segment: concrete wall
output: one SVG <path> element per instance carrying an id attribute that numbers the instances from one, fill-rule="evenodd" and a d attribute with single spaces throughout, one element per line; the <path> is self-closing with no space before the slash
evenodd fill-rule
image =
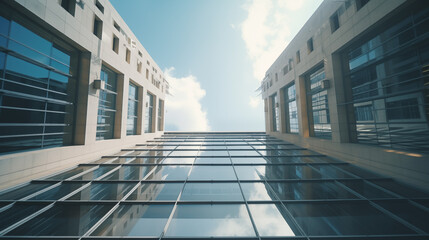
<path id="1" fill-rule="evenodd" d="M 267 71 L 263 84 L 265 87 L 262 94 L 264 99 L 269 102 L 269 97 L 276 93 L 282 97 L 282 89 L 294 81 L 297 89 L 296 96 L 299 120 L 299 134 L 290 134 L 285 131 L 286 125 L 285 114 L 281 111 L 280 118 L 281 125 L 279 132 L 272 132 L 270 107 L 265 114 L 267 133 L 275 137 L 291 142 L 300 146 L 312 149 L 347 162 L 351 162 L 383 174 L 414 185 L 429 190 L 429 180 L 428 155 L 353 143 L 350 141 L 352 132 L 349 128 L 347 119 L 348 113 L 344 104 L 347 94 L 344 90 L 343 82 L 342 64 L 340 52 L 364 36 L 376 26 L 381 24 L 399 9 L 413 1 L 397 0 L 382 0 L 370 1 L 357 12 L 355 0 L 349 1 L 350 6 L 340 17 L 340 28 L 333 33 L 331 29 L 330 18 L 346 1 L 335 1 L 325 0 L 296 36 Z M 320 64 L 324 65 L 326 77 L 330 82 L 328 93 L 329 110 L 331 118 L 332 139 L 328 140 L 316 138 L 310 136 L 308 109 L 305 86 L 305 76 Z M 282 70 L 287 63 L 293 58 L 293 69 L 284 76 Z M 307 51 L 307 42 L 311 37 L 313 41 L 314 49 L 311 53 Z M 301 62 L 297 63 L 296 53 L 299 49 Z M 280 99 L 280 109 L 284 109 L 284 102 Z M 275 81 L 275 73 L 279 74 L 279 80 Z M 269 80 L 273 82 L 272 86 L 267 88 Z"/>
<path id="2" fill-rule="evenodd" d="M 104 12 L 99 11 L 93 0 L 82 0 L 77 2 L 73 16 L 61 6 L 61 0 L 11 0 L 0 3 L 3 13 L 13 15 L 13 19 L 31 30 L 40 29 L 37 33 L 41 36 L 60 43 L 63 42 L 75 48 L 79 54 L 74 60 L 77 61 L 77 71 L 73 74 L 78 83 L 76 109 L 76 119 L 74 136 L 74 145 L 69 146 L 0 155 L 0 189 L 4 188 L 36 178 L 42 177 L 78 164 L 95 160 L 103 155 L 111 154 L 117 152 L 122 148 L 131 146 L 159 136 L 164 132 L 157 131 L 157 112 L 158 99 L 164 100 L 168 83 L 164 79 L 163 73 L 155 62 L 110 3 L 106 0 L 98 0 L 104 8 Z M 93 88 L 93 81 L 100 78 L 101 65 L 105 65 L 119 74 L 114 139 L 96 141 L 97 117 L 100 91 Z M 126 136 L 127 109 L 128 103 L 128 90 L 130 81 L 140 87 L 140 97 L 138 125 L 138 135 Z M 143 133 L 145 106 L 145 96 L 148 91 L 155 96 L 155 106 L 153 116 L 154 133 Z M 97 18 L 103 22 L 102 26 L 101 39 L 93 34 L 94 18 Z M 120 39 L 118 53 L 112 50 L 113 42 L 113 35 Z M 126 49 L 130 50 L 131 54 L 129 64 L 126 60 Z M 140 73 L 136 68 L 139 62 L 142 66 Z M 119 32 L 114 26 L 114 21 L 120 28 Z M 150 77 L 146 78 L 146 68 L 149 72 Z M 152 81 L 152 74 L 157 82 Z"/>

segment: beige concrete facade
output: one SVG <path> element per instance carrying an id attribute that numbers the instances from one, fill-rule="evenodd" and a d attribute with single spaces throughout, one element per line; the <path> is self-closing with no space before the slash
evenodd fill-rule
<path id="1" fill-rule="evenodd" d="M 164 131 L 158 131 L 158 111 L 157 107 L 159 100 L 164 101 L 168 86 L 162 71 L 108 0 L 91 0 L 69 1 L 75 4 L 73 15 L 66 11 L 61 0 L 11 0 L 0 2 L 0 14 L 17 22 L 44 38 L 52 40 L 56 44 L 64 43 L 75 49 L 78 54 L 71 59 L 77 63 L 72 76 L 77 78 L 77 94 L 74 134 L 74 140 L 70 146 L 41 149 L 1 155 L 0 160 L 0 189 L 51 174 L 78 164 L 95 160 L 103 155 L 108 155 L 117 152 L 122 148 L 160 136 Z M 100 90 L 93 88 L 94 79 L 100 79 L 100 73 L 102 65 L 106 66 L 118 74 L 116 110 L 113 139 L 105 140 L 96 140 L 97 116 Z M 137 135 L 127 135 L 127 114 L 129 82 L 139 87 L 139 96 L 137 128 Z M 143 129 L 146 107 L 146 95 L 149 91 L 154 97 L 154 103 L 152 119 L 152 133 L 144 133 Z M 94 22 L 96 18 L 102 25 L 98 32 L 94 30 Z M 163 117 L 159 130 L 163 130 Z M 119 41 L 115 47 L 114 38 Z"/>
<path id="2" fill-rule="evenodd" d="M 414 185 L 421 188 L 429 189 L 429 154 L 386 148 L 358 143 L 352 138 L 354 133 L 350 126 L 348 118 L 350 113 L 345 104 L 350 93 L 346 91 L 344 70 L 344 64 L 347 65 L 342 55 L 344 50 L 364 38 L 375 29 L 381 29 L 405 8 L 413 4 L 418 4 L 413 1 L 397 0 L 390 0 L 352 1 L 335 1 L 325 0 L 268 70 L 262 84 L 262 95 L 265 102 L 265 123 L 266 131 L 270 135 L 293 143 L 357 165 Z M 332 134 L 331 139 L 323 139 L 314 136 L 311 122 L 306 86 L 306 78 L 314 69 L 323 66 L 329 85 L 327 89 L 327 97 L 329 105 L 330 122 Z M 294 82 L 296 89 L 296 99 L 299 130 L 298 134 L 287 132 L 287 117 L 285 112 L 284 89 Z M 273 131 L 273 104 L 270 97 L 276 94 L 279 98 L 279 122 L 278 131 Z M 333 31 L 332 17 L 340 8 L 343 12 L 339 17 L 339 28 Z M 288 64 L 293 66 L 285 75 L 282 69 Z M 308 42 L 312 38 L 313 50 L 309 51 Z M 364 2 L 363 7 L 357 5 Z"/>

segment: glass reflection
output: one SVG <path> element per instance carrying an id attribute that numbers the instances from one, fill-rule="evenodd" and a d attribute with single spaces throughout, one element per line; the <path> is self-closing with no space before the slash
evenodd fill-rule
<path id="1" fill-rule="evenodd" d="M 180 200 L 184 200 L 209 201 L 227 201 L 232 200 L 242 201 L 243 199 L 238 183 L 187 183 L 184 189 Z"/>
<path id="2" fill-rule="evenodd" d="M 31 205 L 27 204 L 14 204 L 12 207 L 2 212 L 0 212 L 0 230 L 2 230 L 7 227 L 11 225 L 36 212 L 46 206 L 48 205 L 46 204 L 33 204 Z"/>
<path id="3" fill-rule="evenodd" d="M 370 205 L 368 202 L 340 202 L 332 203 L 320 202 L 318 203 L 295 203 L 287 204 L 286 206 L 303 230 L 309 235 L 372 235 L 395 234 L 411 234 L 416 232 L 414 232 Z"/>
<path id="4" fill-rule="evenodd" d="M 356 199 L 357 197 L 338 185 L 333 182 L 296 182 L 292 183 L 280 182 L 271 182 L 269 183 L 277 195 L 281 200 L 302 200 L 325 199 Z"/>
<path id="5" fill-rule="evenodd" d="M 146 180 L 184 180 L 186 179 L 191 168 L 191 166 L 158 166 L 152 174 L 150 174 Z"/>
<path id="6" fill-rule="evenodd" d="M 75 168 L 64 172 L 53 176 L 45 179 L 50 180 L 62 180 L 70 178 L 76 175 L 86 171 L 93 168 L 95 169 L 97 167 L 91 166 L 80 166 Z"/>
<path id="7" fill-rule="evenodd" d="M 205 151 L 201 151 L 197 154 L 200 156 L 215 156 L 228 157 L 229 155 L 227 151 L 211 151 L 203 150 Z"/>
<path id="8" fill-rule="evenodd" d="M 260 155 L 257 151 L 253 150 L 245 151 L 234 150 L 230 150 L 229 152 L 231 156 L 260 156 Z"/>
<path id="9" fill-rule="evenodd" d="M 350 181 L 348 180 L 346 181 L 339 181 L 343 184 L 354 191 L 363 196 L 370 199 L 373 198 L 394 198 L 396 197 L 380 189 L 375 187 L 369 183 L 365 181 L 361 180 L 354 180 Z"/>
<path id="10" fill-rule="evenodd" d="M 265 175 L 266 166 L 236 166 L 233 168 L 235 168 L 237 175 L 240 180 L 262 180 Z"/>
<path id="11" fill-rule="evenodd" d="M 240 183 L 246 200 L 250 201 L 265 200 L 276 200 L 274 196 L 267 186 L 263 183 L 259 182 L 253 183 L 242 183 L 244 182 Z"/>
<path id="12" fill-rule="evenodd" d="M 255 236 L 255 234 L 248 213 L 244 204 L 197 204 L 193 205 L 178 205 L 168 228 L 166 232 L 166 236 L 185 237 L 204 237 L 227 236 Z"/>
<path id="13" fill-rule="evenodd" d="M 91 235 L 95 236 L 160 236 L 171 212 L 173 208 L 173 205 L 122 205 L 111 214 Z"/>
<path id="14" fill-rule="evenodd" d="M 94 183 L 75 194 L 66 200 L 119 200 L 123 198 L 136 184 L 120 183 Z"/>
<path id="15" fill-rule="evenodd" d="M 200 158 L 202 157 L 196 159 L 195 163 L 200 164 L 230 164 L 231 162 L 232 161 L 228 158 L 216 157 Z"/>
<path id="16" fill-rule="evenodd" d="M 135 200 L 154 201 L 163 200 L 176 201 L 180 192 L 183 187 L 183 183 L 165 183 L 167 184 L 159 183 L 143 183 L 126 199 L 129 200 Z"/>
<path id="17" fill-rule="evenodd" d="M 29 199 L 30 200 L 57 200 L 67 195 L 76 190 L 86 184 L 84 183 L 65 183 L 65 182 L 58 186 L 52 189 L 37 195 Z"/>
<path id="18" fill-rule="evenodd" d="M 190 164 L 194 163 L 195 158 L 194 157 L 190 158 L 169 158 L 171 157 L 164 159 L 165 160 L 161 163 L 164 164 Z"/>
<path id="19" fill-rule="evenodd" d="M 7 234 L 9 236 L 21 235 L 28 236 L 75 236 L 82 235 L 88 231 L 95 223 L 111 209 L 113 205 L 103 204 L 99 205 L 91 204 L 56 204 L 55 206 L 16 228 Z"/>
<path id="20" fill-rule="evenodd" d="M 102 180 L 140 180 L 144 178 L 154 167 L 153 165 L 147 166 L 128 166 L 124 165 L 114 172 L 103 178 Z"/>
<path id="21" fill-rule="evenodd" d="M 40 183 L 30 183 L 30 184 L 8 191 L 0 195 L 0 200 L 17 200 L 25 197 L 41 190 L 49 186 L 53 185 L 54 184 Z"/>
<path id="22" fill-rule="evenodd" d="M 231 159 L 234 164 L 265 164 L 269 162 L 265 159 L 261 157 L 232 157 Z"/>
<path id="23" fill-rule="evenodd" d="M 280 204 L 249 204 L 249 208 L 256 225 L 256 227 L 260 236 L 290 236 L 301 235 L 298 230 L 296 226 L 292 223 L 291 219 L 286 215 L 285 210 Z"/>
<path id="24" fill-rule="evenodd" d="M 193 168 L 189 176 L 189 180 L 236 180 L 236 177 L 233 169 L 232 166 L 193 166 Z"/>

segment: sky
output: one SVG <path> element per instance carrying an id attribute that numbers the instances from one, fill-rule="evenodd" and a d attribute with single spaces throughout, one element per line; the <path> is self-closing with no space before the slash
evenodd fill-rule
<path id="1" fill-rule="evenodd" d="M 281 53 L 320 4 L 323 0 L 124 0 L 110 0 L 113 5 L 139 40 L 163 71 L 170 86 L 171 95 L 166 96 L 165 107 L 165 131 L 265 131 L 263 103 L 261 97 L 257 91 L 266 71 Z"/>

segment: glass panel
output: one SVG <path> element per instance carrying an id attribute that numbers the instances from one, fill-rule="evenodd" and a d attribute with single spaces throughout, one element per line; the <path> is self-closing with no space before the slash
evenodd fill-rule
<path id="1" fill-rule="evenodd" d="M 258 182 L 256 183 L 242 183 L 244 182 L 240 183 L 245 197 L 247 201 L 267 200 L 277 200 L 269 189 L 269 187 L 263 183 Z"/>
<path id="2" fill-rule="evenodd" d="M 81 187 L 86 183 L 62 183 L 61 185 L 52 189 L 37 195 L 35 197 L 28 199 L 31 200 L 57 200 L 67 195 Z"/>
<path id="3" fill-rule="evenodd" d="M 22 225 L 5 235 L 13 236 L 17 235 L 34 236 L 73 236 L 82 235 L 88 231 L 94 224 L 112 208 L 112 205 L 102 204 L 103 205 L 87 204 L 58 204 Z"/>
<path id="4" fill-rule="evenodd" d="M 150 175 L 147 179 L 148 180 L 184 180 L 186 179 L 191 168 L 190 166 L 158 166 L 155 171 L 155 172 Z"/>
<path id="5" fill-rule="evenodd" d="M 73 178 L 73 180 L 84 180 L 82 181 L 89 180 L 93 180 L 98 178 L 107 173 L 115 168 L 115 166 L 101 166 L 96 169 L 87 173 L 84 174 L 76 178 Z"/>
<path id="6" fill-rule="evenodd" d="M 183 183 L 169 183 L 165 184 L 151 183 L 147 183 L 143 182 L 142 185 L 137 188 L 126 200 L 141 200 L 150 201 L 161 200 L 176 201 L 183 187 Z"/>
<path id="7" fill-rule="evenodd" d="M 328 165 L 319 165 L 313 164 L 311 166 L 319 170 L 320 173 L 322 178 L 356 178 L 332 166 Z"/>
<path id="8" fill-rule="evenodd" d="M 173 205 L 122 205 L 109 216 L 91 235 L 94 236 L 155 236 L 159 237 L 162 232 L 170 214 L 173 208 Z"/>
<path id="9" fill-rule="evenodd" d="M 94 168 L 94 166 L 80 166 L 70 170 L 69 170 L 65 172 L 55 175 L 51 177 L 45 178 L 48 180 L 64 180 L 88 170 Z"/>
<path id="10" fill-rule="evenodd" d="M 164 164 L 190 164 L 194 163 L 195 159 L 196 158 L 165 158 L 163 162 L 161 163 Z"/>
<path id="11" fill-rule="evenodd" d="M 416 232 L 414 232 L 370 205 L 368 202 L 338 202 L 334 203 L 301 203 L 287 204 L 286 206 L 304 231 L 309 235 L 372 235 L 395 234 L 411 234 Z"/>
<path id="12" fill-rule="evenodd" d="M 427 221 L 429 214 L 429 212 L 422 209 L 413 205 L 409 202 L 405 200 L 396 200 L 390 201 L 384 200 L 382 201 L 375 201 L 375 203 L 386 209 L 396 215 L 424 231 L 429 233 L 429 225 Z"/>
<path id="13" fill-rule="evenodd" d="M 218 156 L 227 157 L 229 156 L 227 151 L 207 151 L 203 150 L 198 153 L 199 156 Z"/>
<path id="14" fill-rule="evenodd" d="M 266 164 L 268 161 L 265 159 L 261 157 L 232 157 L 231 159 L 234 164 L 253 164 L 251 163 L 258 164 Z"/>
<path id="15" fill-rule="evenodd" d="M 208 158 L 197 158 L 195 162 L 195 163 L 200 164 L 205 164 L 203 163 L 210 164 L 230 164 L 231 162 L 232 161 L 228 158 L 212 157 Z"/>
<path id="16" fill-rule="evenodd" d="M 266 168 L 265 166 L 236 166 L 234 167 L 238 177 L 241 180 L 261 180 L 265 174 Z"/>
<path id="17" fill-rule="evenodd" d="M 189 180 L 236 180 L 236 177 L 234 172 L 232 166 L 194 166 L 189 176 Z"/>
<path id="18" fill-rule="evenodd" d="M 238 183 L 187 183 L 184 189 L 180 200 L 184 200 L 209 201 L 215 201 L 217 200 L 222 201 L 226 201 L 233 200 L 242 201 L 243 199 L 240 188 Z"/>
<path id="19" fill-rule="evenodd" d="M 121 183 L 92 183 L 92 184 L 69 198 L 66 200 L 119 200 L 123 198 L 136 184 Z"/>
<path id="20" fill-rule="evenodd" d="M 35 183 L 30 183 L 30 184 L 20 187 L 16 189 L 13 189 L 4 193 L 0 195 L 0 200 L 17 200 L 25 197 L 41 190 L 44 189 L 49 186 L 53 185 L 53 183 L 47 183 L 43 184 Z"/>
<path id="21" fill-rule="evenodd" d="M 368 180 L 371 182 L 386 189 L 391 191 L 404 197 L 411 198 L 429 198 L 429 193 L 421 191 L 412 187 L 408 185 L 404 185 L 395 181 L 391 180 Z"/>
<path id="22" fill-rule="evenodd" d="M 339 181 L 343 184 L 354 191 L 365 197 L 370 199 L 373 198 L 396 198 L 396 197 L 369 184 L 368 182 L 360 180 L 355 180 L 357 181 Z"/>
<path id="23" fill-rule="evenodd" d="M 260 155 L 257 151 L 253 150 L 249 151 L 243 151 L 233 150 L 228 152 L 231 154 L 229 155 L 234 156 L 260 156 Z"/>
<path id="24" fill-rule="evenodd" d="M 281 200 L 302 200 L 325 199 L 356 199 L 357 197 L 338 185 L 333 182 L 298 182 L 294 183 L 276 182 L 269 182 L 271 186 Z"/>
<path id="25" fill-rule="evenodd" d="M 0 213 L 0 230 L 2 230 L 7 227 L 25 218 L 41 209 L 46 206 L 48 205 L 46 204 L 31 204 L 33 205 L 25 204 L 21 204 L 17 203 L 19 204 L 15 204 L 10 208 Z"/>
<path id="26" fill-rule="evenodd" d="M 154 167 L 155 166 L 123 166 L 117 170 L 111 174 L 110 174 L 102 179 L 103 180 L 140 180 L 144 178 Z"/>
<path id="27" fill-rule="evenodd" d="M 260 236 L 291 236 L 300 235 L 299 231 L 296 226 L 292 223 L 291 219 L 287 216 L 283 207 L 279 204 L 249 204 L 249 208 L 256 225 L 256 227 Z"/>
<path id="28" fill-rule="evenodd" d="M 226 236 L 255 236 L 255 234 L 248 213 L 244 204 L 197 204 L 195 205 L 178 205 L 166 233 L 166 236 L 182 237 L 203 237 Z"/>

